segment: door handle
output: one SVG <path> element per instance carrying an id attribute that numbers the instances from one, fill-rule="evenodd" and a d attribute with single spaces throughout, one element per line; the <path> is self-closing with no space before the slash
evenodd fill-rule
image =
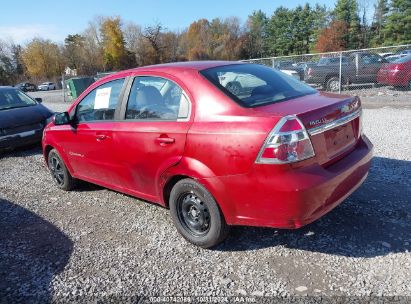
<path id="1" fill-rule="evenodd" d="M 97 134 L 96 136 L 96 140 L 99 141 L 104 140 L 110 137 L 104 134 Z"/>
<path id="2" fill-rule="evenodd" d="M 166 137 L 158 137 L 155 139 L 157 143 L 158 143 L 162 146 L 169 144 L 171 144 L 175 142 L 175 139 L 174 138 Z"/>

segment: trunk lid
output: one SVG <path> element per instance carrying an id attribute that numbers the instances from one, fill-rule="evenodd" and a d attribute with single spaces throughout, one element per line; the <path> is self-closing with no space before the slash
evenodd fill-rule
<path id="1" fill-rule="evenodd" d="M 263 112 L 270 115 L 277 116 L 296 115 L 304 125 L 309 135 L 316 155 L 315 158 L 318 163 L 325 166 L 334 162 L 345 156 L 348 153 L 352 151 L 360 137 L 360 124 L 361 104 L 358 97 L 346 96 L 321 92 L 274 104 L 253 108 L 258 112 Z"/>

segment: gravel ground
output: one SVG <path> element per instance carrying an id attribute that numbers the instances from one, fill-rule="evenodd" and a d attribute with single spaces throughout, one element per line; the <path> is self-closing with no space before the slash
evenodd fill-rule
<path id="1" fill-rule="evenodd" d="M 340 206 L 316 222 L 298 230 L 281 230 L 245 227 L 234 227 L 227 241 L 213 250 L 204 250 L 186 243 L 174 228 L 168 210 L 128 196 L 85 183 L 73 192 L 63 192 L 54 186 L 45 166 L 39 147 L 7 153 L 0 161 L 0 303 L 21 300 L 63 300 L 80 301 L 93 298 L 106 300 L 113 296 L 159 295 L 166 296 L 289 296 L 304 295 L 325 297 L 336 296 L 398 296 L 400 300 L 411 301 L 411 137 L 411 109 L 380 108 L 364 110 L 364 130 L 375 145 L 375 156 L 369 176 L 365 183 Z M 56 111 L 66 108 L 65 104 L 44 101 Z"/>

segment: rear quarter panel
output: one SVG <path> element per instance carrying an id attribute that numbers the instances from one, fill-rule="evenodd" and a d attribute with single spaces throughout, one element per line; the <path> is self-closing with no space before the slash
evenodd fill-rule
<path id="1" fill-rule="evenodd" d="M 219 176 L 246 173 L 255 161 L 259 151 L 267 135 L 275 125 L 279 118 L 274 115 L 268 116 L 257 112 L 252 109 L 243 108 L 228 97 L 197 73 L 195 83 L 195 90 L 191 91 L 196 102 L 194 123 L 192 125 L 188 133 L 184 157 L 196 161 L 191 161 L 193 168 L 200 168 L 199 163 L 203 164 L 208 170 L 202 170 L 201 176 L 204 178 L 214 176 Z"/>

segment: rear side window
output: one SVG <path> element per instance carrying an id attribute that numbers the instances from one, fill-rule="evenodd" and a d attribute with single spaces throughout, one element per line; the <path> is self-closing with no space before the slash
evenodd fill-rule
<path id="1" fill-rule="evenodd" d="M 180 119 L 187 119 L 189 115 L 190 104 L 182 89 L 177 84 L 170 80 L 160 77 L 144 76 L 140 76 L 135 78 L 129 95 L 126 112 L 126 119 L 143 120 L 169 120 L 174 121 Z"/>
<path id="2" fill-rule="evenodd" d="M 254 64 L 232 64 L 234 65 L 221 66 L 204 70 L 200 72 L 203 76 L 239 104 L 245 107 L 255 107 L 282 101 L 310 94 L 316 93 L 317 91 L 288 75 L 262 65 Z"/>
<path id="3" fill-rule="evenodd" d="M 78 122 L 94 121 L 107 120 L 114 120 L 114 113 L 119 101 L 119 97 L 124 83 L 124 79 L 120 79 L 108 82 L 98 87 L 93 90 L 78 104 L 76 112 L 76 118 Z"/>
<path id="4" fill-rule="evenodd" d="M 366 55 L 362 55 L 361 58 L 362 63 L 366 64 L 370 64 L 382 62 L 385 62 L 382 57 L 378 56 L 380 55 L 372 54 L 364 54 Z"/>
<path id="5" fill-rule="evenodd" d="M 318 65 L 335 65 L 340 64 L 340 57 L 324 57 L 319 59 Z M 347 57 L 342 57 L 341 59 L 341 63 L 343 64 L 347 64 L 349 61 Z"/>

